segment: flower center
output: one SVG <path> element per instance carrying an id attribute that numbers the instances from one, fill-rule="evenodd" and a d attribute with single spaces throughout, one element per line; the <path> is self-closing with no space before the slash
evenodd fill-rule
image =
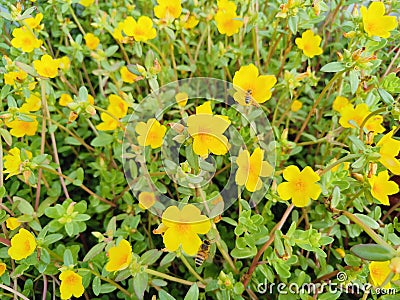
<path id="1" fill-rule="evenodd" d="M 305 183 L 301 180 L 297 180 L 295 184 L 296 188 L 297 191 L 299 192 L 303 192 L 305 189 Z"/>

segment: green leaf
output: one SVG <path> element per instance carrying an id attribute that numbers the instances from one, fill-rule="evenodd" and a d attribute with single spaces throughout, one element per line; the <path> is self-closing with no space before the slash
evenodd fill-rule
<path id="1" fill-rule="evenodd" d="M 299 20 L 299 16 L 295 15 L 296 16 L 291 16 L 288 18 L 288 22 L 289 28 L 293 34 L 294 36 L 297 33 Z"/>
<path id="2" fill-rule="evenodd" d="M 350 83 L 351 93 L 353 94 L 357 91 L 360 81 L 358 74 L 358 72 L 354 70 L 350 70 L 349 75 L 349 79 Z"/>
<path id="3" fill-rule="evenodd" d="M 118 45 L 114 45 L 112 46 L 111 46 L 105 50 L 105 54 L 108 58 L 109 57 L 116 53 L 119 47 Z"/>
<path id="4" fill-rule="evenodd" d="M 92 285 L 93 292 L 97 297 L 100 294 L 101 290 L 101 281 L 99 277 L 95 277 L 93 280 Z"/>
<path id="5" fill-rule="evenodd" d="M 234 248 L 231 252 L 232 257 L 240 259 L 242 259 L 255 256 L 257 252 L 257 248 L 255 247 L 247 247 L 243 249 Z"/>
<path id="6" fill-rule="evenodd" d="M 199 296 L 199 289 L 197 285 L 198 284 L 193 284 L 190 288 L 185 296 L 184 300 L 197 300 Z"/>
<path id="7" fill-rule="evenodd" d="M 384 103 L 388 105 L 393 105 L 394 101 L 394 99 L 390 93 L 389 93 L 385 90 L 381 88 L 378 88 L 377 90 Z"/>
<path id="8" fill-rule="evenodd" d="M 96 147 L 100 147 L 108 145 L 112 143 L 114 139 L 115 138 L 111 135 L 100 131 L 98 136 L 91 141 L 91 146 Z"/>
<path id="9" fill-rule="evenodd" d="M 159 296 L 159 300 L 176 300 L 175 298 L 165 291 L 161 289 L 158 294 Z"/>
<path id="10" fill-rule="evenodd" d="M 101 244 L 97 244 L 90 249 L 88 253 L 87 253 L 83 259 L 83 262 L 89 261 L 102 252 L 106 245 L 105 243 L 99 243 Z"/>
<path id="11" fill-rule="evenodd" d="M 113 285 L 108 283 L 104 283 L 106 284 L 101 285 L 101 293 L 104 294 L 109 293 L 115 290 L 117 288 Z"/>
<path id="12" fill-rule="evenodd" d="M 80 86 L 79 93 L 79 100 L 82 101 L 86 101 L 88 97 L 88 92 L 86 88 L 87 87 L 82 86 L 81 88 Z"/>
<path id="13" fill-rule="evenodd" d="M 8 146 L 11 146 L 12 142 L 12 137 L 10 133 L 5 129 L 4 128 L 0 128 L 0 134 Z"/>
<path id="14" fill-rule="evenodd" d="M 175 259 L 176 255 L 176 253 L 175 252 L 171 252 L 167 254 L 163 257 L 163 258 L 160 263 L 160 267 L 161 267 L 170 263 Z"/>
<path id="15" fill-rule="evenodd" d="M 190 166 L 196 170 L 197 172 L 199 169 L 199 161 L 198 157 L 194 152 L 192 147 L 192 143 L 185 148 L 185 150 L 186 158 Z"/>
<path id="16" fill-rule="evenodd" d="M 0 186 L 0 198 L 3 198 L 5 195 L 6 194 L 6 190 L 4 186 Z M 2 211 L 4 211 L 3 209 Z"/>
<path id="17" fill-rule="evenodd" d="M 66 249 L 64 252 L 63 258 L 64 264 L 65 266 L 69 266 L 74 265 L 74 261 L 72 253 L 70 249 Z"/>
<path id="18" fill-rule="evenodd" d="M 336 185 L 333 189 L 332 195 L 331 206 L 331 207 L 336 208 L 338 204 L 339 204 L 341 199 L 341 195 L 340 188 L 337 186 Z"/>
<path id="19" fill-rule="evenodd" d="M 162 252 L 156 249 L 151 249 L 153 250 L 146 251 L 141 257 L 139 261 L 142 265 L 150 265 L 156 262 L 158 259 L 162 254 Z"/>
<path id="20" fill-rule="evenodd" d="M 332 62 L 323 66 L 320 70 L 320 71 L 325 72 L 337 72 L 341 71 L 345 69 L 345 65 L 343 63 L 339 62 Z"/>
<path id="21" fill-rule="evenodd" d="M 370 217 L 366 215 L 362 214 L 355 213 L 354 215 L 359 218 L 362 222 L 369 226 L 370 228 L 375 229 L 375 230 L 380 228 L 379 224 L 376 221 Z"/>
<path id="22" fill-rule="evenodd" d="M 29 202 L 22 198 L 17 196 L 16 196 L 14 197 L 13 198 L 14 202 L 16 202 L 18 203 L 17 207 L 19 211 L 23 214 L 29 215 L 29 216 L 33 215 L 34 211 L 34 210 L 32 206 Z"/>
<path id="23" fill-rule="evenodd" d="M 377 244 L 360 244 L 352 247 L 350 250 L 352 253 L 361 258 L 372 261 L 386 261 L 392 259 L 395 255 L 396 254 L 394 250 L 384 246 Z"/>
<path id="24" fill-rule="evenodd" d="M 148 285 L 148 274 L 143 272 L 144 273 L 138 273 L 134 278 L 133 282 L 134 290 L 136 295 L 139 299 L 143 299 L 144 295 L 144 293 Z"/>

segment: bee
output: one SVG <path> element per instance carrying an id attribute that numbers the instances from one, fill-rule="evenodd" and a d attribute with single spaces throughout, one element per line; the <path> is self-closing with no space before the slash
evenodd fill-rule
<path id="1" fill-rule="evenodd" d="M 251 100 L 252 96 L 251 98 L 252 94 L 252 90 L 250 89 L 249 88 L 246 92 L 245 97 L 245 103 L 248 104 L 250 103 L 252 99 Z"/>
<path id="2" fill-rule="evenodd" d="M 196 267 L 200 267 L 203 263 L 208 257 L 210 252 L 211 244 L 211 243 L 208 239 L 204 240 L 200 246 L 197 254 L 195 258 L 195 263 Z"/>

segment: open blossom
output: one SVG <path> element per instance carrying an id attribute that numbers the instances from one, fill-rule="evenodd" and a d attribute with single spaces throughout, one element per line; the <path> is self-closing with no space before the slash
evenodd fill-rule
<path id="1" fill-rule="evenodd" d="M 319 35 L 315 35 L 312 30 L 306 30 L 306 31 L 302 33 L 302 37 L 300 38 L 296 38 L 295 42 L 299 49 L 303 50 L 304 55 L 305 55 L 310 58 L 323 53 L 322 48 L 320 48 L 321 38 Z"/>
<path id="2" fill-rule="evenodd" d="M 26 135 L 29 136 L 33 136 L 36 134 L 38 127 L 38 123 L 36 119 L 36 117 L 32 116 L 29 117 L 33 120 L 31 121 L 24 121 L 17 118 L 16 118 L 12 121 L 6 121 L 5 123 L 7 127 L 11 128 L 10 133 L 12 136 L 17 137 L 22 137 Z"/>
<path id="3" fill-rule="evenodd" d="M 181 245 L 184 252 L 189 255 L 195 255 L 197 252 L 202 242 L 198 235 L 199 234 L 206 234 L 211 228 L 210 220 L 204 215 L 202 215 L 200 210 L 196 206 L 189 204 L 184 206 L 181 210 L 176 206 L 171 206 L 166 209 L 162 215 L 162 224 L 166 227 L 163 237 L 163 241 L 167 250 L 172 251 L 177 251 L 180 245 Z"/>
<path id="4" fill-rule="evenodd" d="M 298 167 L 292 165 L 284 169 L 283 174 L 284 179 L 288 181 L 279 184 L 277 190 L 280 196 L 283 200 L 287 200 L 292 199 L 292 203 L 297 207 L 304 207 L 308 205 L 311 199 L 316 200 L 322 192 L 321 187 L 317 183 L 320 179 L 319 175 L 312 170 L 309 166 L 305 167 L 301 172 Z"/>
<path id="5" fill-rule="evenodd" d="M 21 224 L 18 220 L 17 218 L 13 217 L 9 217 L 6 221 L 6 227 L 11 230 L 13 230 L 19 227 Z"/>
<path id="6" fill-rule="evenodd" d="M 250 105 L 254 99 L 258 103 L 263 103 L 271 98 L 272 95 L 271 90 L 277 81 L 276 77 L 272 75 L 259 75 L 259 72 L 257 68 L 254 64 L 249 64 L 249 65 L 240 67 L 239 71 L 236 71 L 233 78 L 233 86 L 236 91 L 233 97 L 239 104 L 244 105 Z M 246 102 L 246 97 L 251 96 L 252 100 Z"/>
<path id="7" fill-rule="evenodd" d="M 231 1 L 223 0 L 218 0 L 218 10 L 215 16 L 215 20 L 217 24 L 218 31 L 222 34 L 226 34 L 227 36 L 231 36 L 236 33 L 238 33 L 240 28 L 243 26 L 243 22 L 237 19 L 240 17 L 236 13 L 237 8 L 235 3 Z"/>
<path id="8" fill-rule="evenodd" d="M 395 16 L 385 16 L 385 7 L 383 2 L 372 2 L 368 8 L 368 9 L 362 5 L 361 9 L 362 19 L 365 32 L 370 36 L 376 36 L 384 38 L 390 37 L 390 31 L 395 29 L 397 26 L 397 21 Z"/>
<path id="9" fill-rule="evenodd" d="M 302 108 L 303 104 L 302 102 L 298 100 L 294 100 L 292 103 L 290 108 L 292 112 L 296 112 L 300 110 Z"/>
<path id="10" fill-rule="evenodd" d="M 167 20 L 172 20 L 179 17 L 180 16 L 182 11 L 181 0 L 157 0 L 158 5 L 154 7 L 154 13 L 157 18 Z"/>
<path id="11" fill-rule="evenodd" d="M 363 124 L 364 120 L 371 112 L 369 109 L 367 104 L 361 102 L 361 104 L 356 105 L 354 109 L 352 105 L 347 105 L 341 109 L 340 114 L 341 112 L 341 117 L 339 120 L 340 125 L 345 128 L 355 128 L 353 122 L 359 126 Z M 367 130 L 377 133 L 381 133 L 385 131 L 385 128 L 381 125 L 383 121 L 383 117 L 379 115 L 375 115 L 367 120 L 364 126 Z"/>
<path id="12" fill-rule="evenodd" d="M 26 97 L 25 103 L 23 103 L 19 110 L 21 112 L 25 112 L 25 113 L 29 112 L 33 112 L 38 111 L 41 107 L 41 99 L 39 94 L 31 92 L 29 97 L 27 99 Z"/>
<path id="13" fill-rule="evenodd" d="M 385 281 L 391 272 L 390 267 L 390 262 L 389 260 L 387 261 L 372 261 L 369 265 L 368 269 L 369 268 L 371 283 L 376 287 L 381 287 L 381 286 Z M 391 283 L 389 282 L 384 286 L 381 288 L 387 289 L 391 287 Z M 397 274 L 393 277 L 392 281 L 398 280 L 399 279 L 399 275 Z"/>
<path id="14" fill-rule="evenodd" d="M 236 164 L 238 165 L 238 168 L 235 179 L 236 183 L 241 186 L 245 186 L 248 191 L 253 192 L 259 190 L 262 186 L 262 182 L 260 177 L 266 177 L 272 175 L 273 168 L 267 161 L 263 161 L 264 151 L 257 147 L 250 156 L 249 150 L 245 150 L 240 153 L 236 160 Z"/>
<path id="15" fill-rule="evenodd" d="M 82 282 L 82 278 L 83 277 L 71 270 L 65 270 L 64 272 L 63 270 L 59 276 L 60 281 L 61 279 L 60 289 L 60 293 L 61 299 L 69 299 L 73 296 L 77 298 L 82 296 L 84 292 L 84 288 Z"/>
<path id="16" fill-rule="evenodd" d="M 41 13 L 37 13 L 35 17 L 28 18 L 24 20 L 25 24 L 31 28 L 31 29 L 36 30 L 40 30 L 42 26 L 40 26 L 40 22 L 41 22 L 43 18 L 43 14 Z"/>
<path id="17" fill-rule="evenodd" d="M 21 156 L 21 151 L 19 148 L 15 147 L 11 149 L 10 149 L 7 155 L 4 156 L 4 169 L 5 167 L 4 173 L 8 173 L 9 175 L 5 178 L 7 179 L 12 176 L 17 175 L 21 173 L 21 171 L 20 167 L 23 162 Z M 25 150 L 26 156 L 30 159 L 32 158 L 32 154 L 29 150 Z"/>
<path id="18" fill-rule="evenodd" d="M 206 157 L 210 152 L 217 155 L 223 155 L 227 153 L 230 147 L 228 140 L 223 134 L 227 129 L 231 123 L 227 116 L 213 115 L 212 113 L 210 101 L 206 101 L 203 105 L 196 107 L 196 114 L 189 116 L 188 121 L 187 119 L 188 132 L 193 139 L 193 151 L 199 156 Z"/>
<path id="19" fill-rule="evenodd" d="M 95 50 L 98 46 L 101 40 L 92 33 L 86 33 L 84 37 L 86 46 L 90 49 L 93 50 Z"/>
<path id="20" fill-rule="evenodd" d="M 181 15 L 180 20 L 181 23 L 185 29 L 191 29 L 197 26 L 199 22 L 199 19 L 194 15 Z"/>
<path id="21" fill-rule="evenodd" d="M 37 73 L 41 76 L 48 78 L 53 78 L 57 76 L 58 74 L 58 70 L 60 63 L 60 62 L 54 59 L 50 56 L 50 55 L 46 54 L 42 56 L 40 60 L 35 60 L 33 63 L 35 69 Z"/>
<path id="22" fill-rule="evenodd" d="M 400 161 L 396 157 L 400 151 L 400 140 L 393 139 L 394 129 L 382 137 L 376 146 L 380 148 L 379 153 L 381 156 L 379 162 L 388 169 L 395 175 L 400 175 Z"/>
<path id="23" fill-rule="evenodd" d="M 21 83 L 27 78 L 28 74 L 22 70 L 17 70 L 19 71 L 12 71 L 4 74 L 4 83 L 10 85 L 14 85 L 12 86 L 16 87 L 16 82 Z"/>
<path id="24" fill-rule="evenodd" d="M 108 113 L 102 112 L 100 116 L 103 123 L 97 124 L 96 128 L 103 131 L 112 130 L 116 129 L 119 125 L 119 119 L 124 117 L 127 113 L 128 107 L 128 103 L 117 95 L 111 94 L 108 99 L 110 103 L 107 108 Z"/>
<path id="25" fill-rule="evenodd" d="M 21 228 L 17 234 L 15 234 L 11 240 L 11 246 L 8 250 L 8 254 L 12 259 L 16 260 L 20 260 L 26 258 L 32 254 L 35 250 L 37 245 L 35 238 L 29 231 L 23 228 Z"/>
<path id="26" fill-rule="evenodd" d="M 113 272 L 122 270 L 127 268 L 130 264 L 132 260 L 132 248 L 130 244 L 127 240 L 124 239 L 120 241 L 118 245 L 111 247 L 108 252 L 108 258 L 109 258 L 108 262 L 105 267 L 105 269 L 109 272 Z"/>
<path id="27" fill-rule="evenodd" d="M 13 30 L 12 34 L 14 38 L 11 41 L 12 46 L 16 48 L 20 48 L 24 52 L 31 52 L 35 49 L 40 47 L 42 45 L 42 41 L 36 38 L 34 34 L 27 28 L 27 27 L 23 26 L 22 27 L 16 28 Z"/>
<path id="28" fill-rule="evenodd" d="M 154 149 L 161 147 L 167 129 L 166 126 L 162 125 L 156 119 L 152 118 L 145 123 L 140 121 L 136 126 L 135 130 L 139 135 L 137 138 L 139 145 L 144 146 L 149 146 Z"/>
<path id="29" fill-rule="evenodd" d="M 138 21 L 135 21 L 133 17 L 129 16 L 128 16 L 123 23 L 122 28 L 123 28 L 123 32 L 128 36 L 132 37 L 137 41 L 146 41 L 155 38 L 157 34 L 155 28 L 153 28 L 153 22 L 149 17 L 145 16 L 143 16 L 139 17 Z"/>
<path id="30" fill-rule="evenodd" d="M 88 7 L 93 4 L 95 0 L 80 0 L 80 1 L 79 3 L 84 6 L 87 7 Z"/>
<path id="31" fill-rule="evenodd" d="M 378 200 L 380 202 L 385 205 L 390 205 L 388 195 L 392 195 L 398 193 L 399 191 L 399 186 L 393 181 L 389 181 L 390 178 L 387 170 L 381 172 L 377 175 L 378 176 L 374 175 L 370 178 L 368 178 L 369 183 L 371 187 L 371 192 L 372 196 Z"/>

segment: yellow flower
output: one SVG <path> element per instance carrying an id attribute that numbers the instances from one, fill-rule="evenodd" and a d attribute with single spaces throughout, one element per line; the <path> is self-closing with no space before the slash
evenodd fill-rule
<path id="1" fill-rule="evenodd" d="M 343 109 L 344 108 L 349 105 L 352 106 L 349 104 L 349 100 L 345 97 L 341 96 L 337 96 L 334 101 L 333 104 L 333 110 L 338 111 L 336 112 L 341 112 Z"/>
<path id="2" fill-rule="evenodd" d="M 260 177 L 266 177 L 271 175 L 273 170 L 272 166 L 266 161 L 263 161 L 264 151 L 257 147 L 253 152 L 251 156 L 248 150 L 241 151 L 236 160 L 236 164 L 238 165 L 238 171 L 237 169 L 235 180 L 238 185 L 243 186 L 245 185 L 247 190 L 251 192 L 257 191 L 262 188 L 262 182 Z"/>
<path id="3" fill-rule="evenodd" d="M 11 217 L 6 220 L 6 227 L 11 230 L 13 230 L 20 226 L 21 224 L 18 220 L 18 219 L 14 217 Z"/>
<path id="4" fill-rule="evenodd" d="M 121 77 L 124 82 L 128 83 L 132 83 L 137 81 L 143 78 L 142 76 L 139 76 L 129 71 L 127 67 L 125 66 L 123 66 L 120 70 Z"/>
<path id="5" fill-rule="evenodd" d="M 347 128 L 355 128 L 355 126 L 349 122 L 351 121 L 355 123 L 359 126 L 361 126 L 364 120 L 371 112 L 370 112 L 367 104 L 363 103 L 362 104 L 358 104 L 354 109 L 352 105 L 347 105 L 341 109 L 340 113 L 341 113 L 342 117 L 338 120 L 342 127 Z M 385 128 L 381 124 L 383 121 L 383 117 L 378 115 L 368 119 L 364 126 L 368 131 L 372 131 L 376 133 L 380 133 L 384 132 Z"/>
<path id="6" fill-rule="evenodd" d="M 16 87 L 16 82 L 21 83 L 27 78 L 28 74 L 22 70 L 18 70 L 20 71 L 15 71 L 9 72 L 4 74 L 4 80 L 5 84 L 12 85 L 15 87 Z"/>
<path id="7" fill-rule="evenodd" d="M 379 152 L 381 156 L 379 162 L 388 169 L 395 175 L 400 175 L 400 161 L 396 157 L 400 151 L 400 141 L 392 138 L 395 128 L 394 129 L 382 137 L 378 143 L 377 142 L 377 147 L 381 147 L 380 148 Z"/>
<path id="8" fill-rule="evenodd" d="M 84 288 L 82 282 L 82 277 L 78 274 L 71 270 L 65 270 L 64 272 L 63 270 L 59 276 L 60 281 L 61 279 L 60 289 L 61 299 L 69 299 L 73 296 L 78 298 L 78 297 L 82 296 L 84 292 Z"/>
<path id="9" fill-rule="evenodd" d="M 137 138 L 139 145 L 146 146 L 150 145 L 151 148 L 155 149 L 161 147 L 165 133 L 167 129 L 166 126 L 162 125 L 155 119 L 151 118 L 146 123 L 140 122 L 136 125 L 135 130 L 139 135 Z"/>
<path id="10" fill-rule="evenodd" d="M 250 105 L 252 101 L 246 104 L 246 96 L 250 96 L 258 103 L 263 103 L 271 98 L 272 95 L 271 90 L 277 81 L 275 76 L 271 75 L 259 75 L 259 72 L 257 68 L 254 64 L 250 64 L 246 66 L 242 66 L 239 70 L 235 72 L 233 79 L 233 84 L 236 91 L 234 95 L 234 99 L 241 105 Z"/>
<path id="11" fill-rule="evenodd" d="M 35 238 L 29 231 L 23 228 L 21 228 L 17 234 L 12 237 L 11 242 L 11 246 L 8 250 L 8 254 L 12 259 L 16 260 L 20 260 L 26 258 L 32 254 L 35 250 L 37 245 Z"/>
<path id="12" fill-rule="evenodd" d="M 122 270 L 127 268 L 130 264 L 132 260 L 132 249 L 130 244 L 127 240 L 123 239 L 124 240 L 121 240 L 117 246 L 114 246 L 110 248 L 108 252 L 108 256 L 109 260 L 105 267 L 105 269 L 109 272 L 113 272 Z"/>
<path id="13" fill-rule="evenodd" d="M 0 265 L 0 277 L 4 274 L 7 268 L 6 269 L 6 264 L 5 264 L 1 262 Z"/>
<path id="14" fill-rule="evenodd" d="M 5 178 L 7 179 L 12 176 L 20 174 L 20 167 L 22 163 L 21 154 L 21 152 L 19 148 L 16 147 L 9 150 L 8 154 L 4 156 L 4 166 L 5 170 L 4 173 L 9 173 L 9 175 Z M 25 150 L 26 154 L 30 160 L 32 158 L 32 154 L 29 150 Z"/>
<path id="15" fill-rule="evenodd" d="M 302 103 L 302 102 L 298 100 L 294 100 L 291 105 L 291 108 L 290 108 L 292 112 L 296 112 L 300 110 L 301 109 L 303 104 Z"/>
<path id="16" fill-rule="evenodd" d="M 303 50 L 303 52 L 306 56 L 311 58 L 317 55 L 319 55 L 323 53 L 322 48 L 319 47 L 319 46 L 321 42 L 321 37 L 318 35 L 314 35 L 313 31 L 309 30 L 306 30 L 306 31 L 302 33 L 302 37 L 300 38 L 296 38 L 295 42 L 299 49 Z"/>
<path id="17" fill-rule="evenodd" d="M 215 16 L 215 19 L 219 33 L 224 34 L 228 36 L 232 36 L 234 34 L 239 32 L 239 30 L 243 25 L 242 21 L 238 20 L 239 16 L 236 13 L 236 6 L 233 2 L 229 1 L 218 1 L 218 10 Z"/>
<path id="18" fill-rule="evenodd" d="M 155 28 L 153 28 L 153 22 L 149 17 L 145 16 L 140 16 L 137 22 L 130 16 L 128 16 L 123 23 L 123 31 L 127 36 L 134 37 L 135 41 L 146 41 L 155 38 L 157 34 Z"/>
<path id="19" fill-rule="evenodd" d="M 391 272 L 390 267 L 389 269 L 390 263 L 390 261 L 372 261 L 369 265 L 370 277 L 372 284 L 376 287 L 380 287 L 385 281 Z M 387 289 L 391 287 L 391 283 L 389 281 L 383 288 Z M 392 280 L 398 280 L 399 276 L 397 273 Z"/>
<path id="20" fill-rule="evenodd" d="M 372 2 L 367 11 L 367 8 L 363 6 L 361 8 L 362 19 L 365 32 L 370 36 L 376 36 L 384 38 L 390 37 L 390 31 L 395 29 L 397 26 L 397 21 L 395 16 L 385 16 L 385 8 L 384 3 L 380 2 Z"/>
<path id="21" fill-rule="evenodd" d="M 29 112 L 33 112 L 38 111 L 41 107 L 41 99 L 39 95 L 40 94 L 31 93 L 29 97 L 30 98 L 27 98 L 25 103 L 23 104 L 19 110 L 21 112 L 25 113 Z"/>
<path id="22" fill-rule="evenodd" d="M 217 115 L 212 115 L 211 104 L 209 101 L 196 108 L 196 115 L 190 115 L 187 121 L 188 132 L 193 139 L 193 151 L 197 154 L 205 158 L 210 152 L 217 155 L 223 155 L 227 153 L 230 147 L 228 140 L 223 134 L 230 125 L 229 117 Z"/>
<path id="23" fill-rule="evenodd" d="M 69 103 L 73 102 L 73 101 L 72 97 L 68 94 L 62 94 L 59 99 L 59 104 L 62 106 L 68 106 Z"/>
<path id="24" fill-rule="evenodd" d="M 23 26 L 19 28 L 15 28 L 12 33 L 13 37 L 14 37 L 11 41 L 12 46 L 16 48 L 21 48 L 23 52 L 31 52 L 35 49 L 40 47 L 42 43 L 42 41 L 36 38 L 34 34 L 27 28 L 27 27 Z"/>
<path id="25" fill-rule="evenodd" d="M 335 250 L 339 255 L 342 259 L 343 258 L 346 256 L 345 250 L 341 248 L 336 248 Z"/>
<path id="26" fill-rule="evenodd" d="M 337 165 L 332 168 L 331 171 L 334 172 L 338 171 L 340 166 L 343 166 L 342 170 L 349 170 L 350 163 L 348 162 L 344 162 L 342 163 Z"/>
<path id="27" fill-rule="evenodd" d="M 57 60 L 59 64 L 59 68 L 64 70 L 68 70 L 70 67 L 71 62 L 68 56 L 65 56 L 59 59 L 57 59 Z"/>
<path id="28" fill-rule="evenodd" d="M 316 182 L 320 180 L 319 175 L 313 171 L 311 167 L 307 166 L 300 172 L 299 167 L 291 165 L 287 167 L 283 172 L 283 178 L 289 182 L 284 182 L 278 185 L 277 192 L 278 190 L 279 195 L 283 200 L 287 200 L 292 199 L 293 204 L 297 207 L 304 207 L 308 205 L 311 199 L 316 200 L 322 192 L 321 188 Z"/>
<path id="29" fill-rule="evenodd" d="M 180 20 L 182 24 L 183 22 L 183 27 L 186 29 L 191 29 L 197 26 L 199 22 L 199 20 L 196 16 L 192 15 L 181 15 Z"/>
<path id="30" fill-rule="evenodd" d="M 94 2 L 94 0 L 80 0 L 80 1 L 79 3 L 84 6 L 87 7 L 93 4 Z"/>
<path id="31" fill-rule="evenodd" d="M 172 20 L 179 17 L 180 16 L 182 11 L 181 0 L 157 0 L 158 5 L 154 7 L 154 13 L 157 18 L 162 19 L 168 20 Z"/>
<path id="32" fill-rule="evenodd" d="M 168 251 L 176 251 L 179 247 L 181 245 L 184 252 L 189 255 L 195 255 L 197 252 L 202 242 L 198 235 L 199 234 L 206 234 L 211 228 L 211 223 L 205 215 L 201 215 L 200 211 L 195 205 L 189 204 L 183 207 L 180 211 L 177 206 L 171 206 L 166 209 L 162 216 L 162 222 L 167 229 L 166 230 L 163 236 L 163 241 Z"/>
<path id="33" fill-rule="evenodd" d="M 187 103 L 188 99 L 188 94 L 185 92 L 180 92 L 175 95 L 175 99 L 177 103 L 180 107 L 185 107 Z"/>
<path id="34" fill-rule="evenodd" d="M 121 118 L 127 115 L 128 106 L 127 102 L 120 97 L 114 94 L 113 94 L 108 97 L 110 103 L 108 106 L 107 110 L 113 115 L 118 118 Z"/>
<path id="35" fill-rule="evenodd" d="M 17 137 L 22 137 L 26 135 L 29 136 L 34 136 L 37 131 L 38 127 L 38 123 L 35 116 L 30 116 L 31 119 L 32 117 L 32 121 L 24 121 L 20 120 L 17 118 L 12 121 L 6 121 L 6 125 L 10 128 L 11 128 L 10 133 L 12 136 Z"/>
<path id="36" fill-rule="evenodd" d="M 41 60 L 35 60 L 33 63 L 35 69 L 39 75 L 48 78 L 53 78 L 57 76 L 58 74 L 58 68 L 60 64 L 61 63 L 57 60 L 54 59 L 49 55 L 46 54 L 41 57 Z"/>
<path id="37" fill-rule="evenodd" d="M 154 193 L 150 192 L 141 192 L 138 197 L 139 202 L 139 206 L 143 209 L 148 209 L 154 205 L 156 201 L 156 197 L 155 197 Z"/>
<path id="38" fill-rule="evenodd" d="M 92 33 L 86 33 L 84 37 L 86 46 L 90 49 L 93 50 L 95 50 L 98 46 L 101 40 Z"/>
<path id="39" fill-rule="evenodd" d="M 25 19 L 24 22 L 32 29 L 41 29 L 40 27 L 40 23 L 43 18 L 43 14 L 42 13 L 38 13 L 33 19 L 33 17 Z"/>
<path id="40" fill-rule="evenodd" d="M 114 28 L 112 35 L 114 39 L 118 41 L 118 42 L 122 42 L 124 39 L 123 34 L 122 36 L 122 31 L 124 26 L 124 22 L 119 22 L 117 28 Z"/>
<path id="41" fill-rule="evenodd" d="M 390 178 L 387 170 L 383 171 L 382 171 L 376 176 L 374 175 L 370 178 L 368 178 L 369 183 L 371 187 L 371 193 L 374 198 L 375 198 L 380 202 L 385 205 L 390 205 L 388 195 L 392 195 L 395 194 L 399 192 L 399 186 L 393 181 L 389 181 Z"/>

